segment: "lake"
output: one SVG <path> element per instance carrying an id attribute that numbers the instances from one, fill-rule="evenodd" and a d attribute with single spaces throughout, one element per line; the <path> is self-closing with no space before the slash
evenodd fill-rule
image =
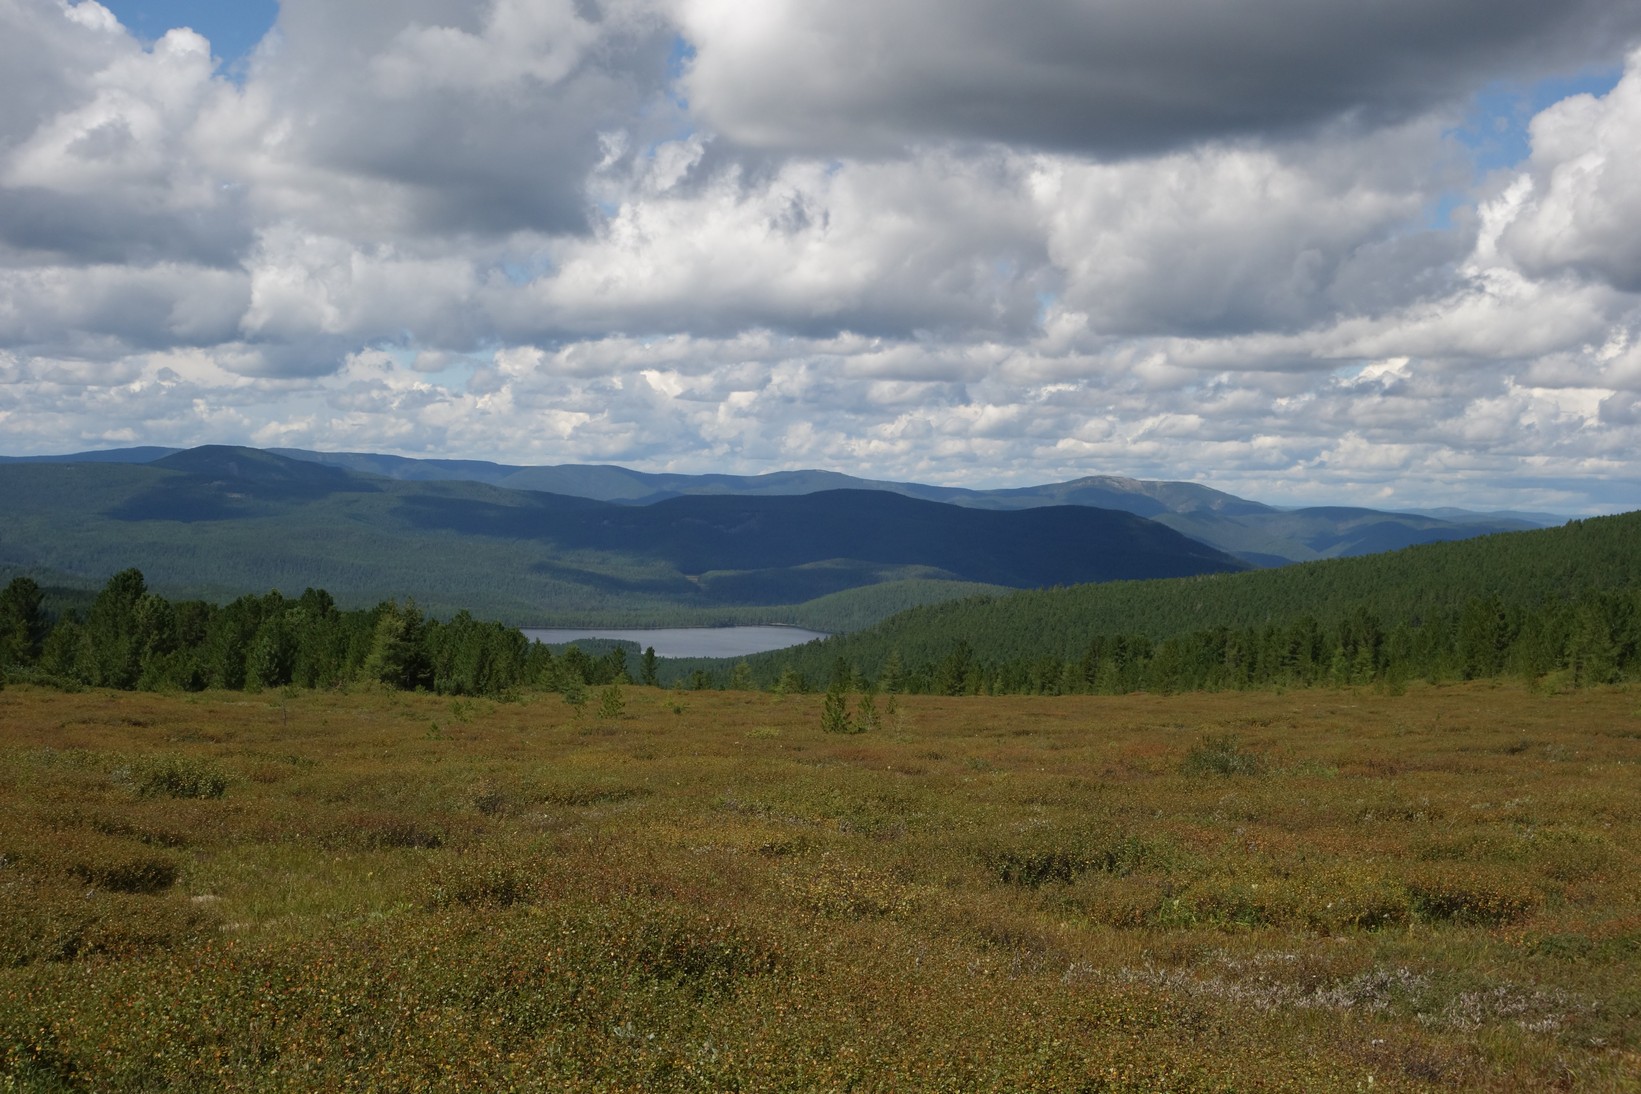
<path id="1" fill-rule="evenodd" d="M 773 625 L 701 628 L 621 629 L 522 629 L 527 639 L 550 644 L 559 644 L 594 638 L 636 642 L 641 650 L 652 646 L 660 657 L 701 657 L 705 658 L 738 657 L 800 645 L 829 635 L 797 627 Z"/>

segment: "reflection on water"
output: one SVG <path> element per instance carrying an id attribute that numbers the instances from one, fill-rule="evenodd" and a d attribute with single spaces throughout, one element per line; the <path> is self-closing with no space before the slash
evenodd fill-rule
<path id="1" fill-rule="evenodd" d="M 550 644 L 560 644 L 591 638 L 633 641 L 642 649 L 653 647 L 661 657 L 737 657 L 800 645 L 812 640 L 828 637 L 823 633 L 790 626 L 759 625 L 709 628 L 618 629 L 523 629 L 525 638 Z"/>

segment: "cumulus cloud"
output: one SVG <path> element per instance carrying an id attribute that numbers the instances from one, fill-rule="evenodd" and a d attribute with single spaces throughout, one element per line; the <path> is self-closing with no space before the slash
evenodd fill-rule
<path id="1" fill-rule="evenodd" d="M 628 125 L 662 93 L 672 33 L 639 5 L 621 0 L 574 3 L 569 0 L 427 0 L 391 5 L 283 0 L 277 40 L 254 61 L 246 93 L 256 109 L 241 121 L 252 174 L 273 211 L 297 214 L 332 232 L 375 240 L 387 235 L 583 231 L 587 225 L 586 177 L 605 155 L 602 133 Z"/>
<path id="2" fill-rule="evenodd" d="M 1374 163 L 1340 164 L 1341 150 L 1324 140 L 1287 155 L 1274 149 L 1219 145 L 1111 165 L 1061 157 L 1044 157 L 1032 183 L 1053 262 L 1065 275 L 1064 304 L 1078 308 L 1098 331 L 1117 334 L 1199 333 L 1306 328 L 1335 312 L 1382 308 L 1405 299 L 1419 285 L 1397 275 L 1408 246 L 1402 233 L 1420 218 L 1431 168 L 1413 167 L 1394 177 Z M 1421 247 L 1426 270 L 1440 267 L 1439 255 Z M 1363 148 L 1351 159 L 1370 160 Z"/>
<path id="3" fill-rule="evenodd" d="M 213 67 L 210 42 L 182 29 L 142 43 L 96 0 L 0 0 L 0 439 L 18 454 L 126 444 L 251 443 L 539 462 L 616 461 L 687 471 L 828 467 L 875 476 L 998 486 L 1101 473 L 1203 481 L 1265 500 L 1598 509 L 1633 503 L 1641 444 L 1641 180 L 1631 156 L 1641 125 L 1641 11 L 1617 0 L 1395 3 L 1324 11 L 1299 0 L 1043 1 L 1029 16 L 992 0 L 729 4 L 719 0 L 414 0 L 392 4 L 283 0 L 278 25 L 230 81 Z M 1554 102 L 1531 121 L 1529 158 L 1485 176 L 1454 128 L 1479 89 L 1625 61 L 1629 70 L 1613 89 Z"/>
<path id="4" fill-rule="evenodd" d="M 831 164 L 799 160 L 761 177 L 731 167 L 695 187 L 676 186 L 669 177 L 641 179 L 609 222 L 592 238 L 567 242 L 554 251 L 556 275 L 499 310 L 546 316 L 581 332 L 605 330 L 729 332 L 746 326 L 772 326 L 811 334 L 842 331 L 906 335 L 916 330 L 1025 331 L 1035 322 L 1046 257 L 1025 190 L 1023 165 L 1003 157 L 968 159 L 939 156 L 885 164 Z"/>
<path id="5" fill-rule="evenodd" d="M 1631 54 L 1628 73 L 1610 93 L 1599 99 L 1587 94 L 1571 97 L 1550 107 L 1532 120 L 1533 155 L 1516 197 L 1516 208 L 1499 244 L 1524 271 L 1542 277 L 1564 272 L 1597 279 L 1626 292 L 1641 292 L 1641 234 L 1634 229 L 1641 223 L 1641 168 L 1634 151 L 1641 146 L 1641 53 Z"/>
<path id="6" fill-rule="evenodd" d="M 72 6 L 36 0 L 0 0 L 0 100 L 8 104 L 0 113 L 0 262 L 52 261 L 138 264 L 169 260 L 226 266 L 249 236 L 234 194 L 191 153 L 192 126 L 222 88 L 213 81 L 208 43 L 193 32 L 175 29 L 146 50 L 127 34 L 107 10 L 91 0 Z"/>

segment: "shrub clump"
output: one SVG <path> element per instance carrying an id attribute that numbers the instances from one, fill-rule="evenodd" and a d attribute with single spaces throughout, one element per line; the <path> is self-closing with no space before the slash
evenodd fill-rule
<path id="1" fill-rule="evenodd" d="M 180 870 L 176 861 L 166 856 L 150 853 L 137 852 L 128 854 L 86 856 L 71 864 L 70 871 L 74 876 L 94 887 L 124 893 L 155 893 L 163 891 L 175 884 Z"/>
<path id="2" fill-rule="evenodd" d="M 0 967 L 19 968 L 38 963 L 60 963 L 93 956 L 126 957 L 187 945 L 210 933 L 217 925 L 216 917 L 204 906 L 171 898 L 103 891 L 90 893 L 65 885 L 40 884 L 12 889 L 7 917 L 0 921 Z"/>
<path id="3" fill-rule="evenodd" d="M 430 872 L 430 903 L 435 909 L 457 905 L 473 907 L 508 907 L 528 901 L 534 895 L 534 887 L 526 874 L 511 863 L 484 858 L 480 859 L 458 859 L 441 863 Z"/>
<path id="4" fill-rule="evenodd" d="M 1188 775 L 1217 775 L 1221 776 L 1261 774 L 1266 768 L 1263 759 L 1258 753 L 1245 749 L 1233 734 L 1207 735 L 1188 752 L 1181 765 L 1181 771 Z"/>
<path id="5" fill-rule="evenodd" d="M 370 850 L 404 849 L 429 850 L 441 847 L 445 841 L 444 833 L 437 828 L 413 816 L 392 812 L 357 813 L 352 817 L 353 843 Z"/>
<path id="6" fill-rule="evenodd" d="M 1070 884 L 1083 874 L 1093 872 L 1125 877 L 1148 868 L 1168 868 L 1172 856 L 1167 848 L 1128 835 L 1103 848 L 1069 847 L 1058 844 L 1037 847 L 994 849 L 984 855 L 986 865 L 1003 884 L 1035 889 L 1050 884 Z"/>
<path id="7" fill-rule="evenodd" d="M 1413 912 L 1426 920 L 1470 926 L 1496 926 L 1515 922 L 1524 918 L 1532 909 L 1535 902 L 1531 891 L 1498 879 L 1481 877 L 1463 872 L 1445 872 L 1427 871 L 1407 881 L 1406 886 Z"/>
<path id="8" fill-rule="evenodd" d="M 141 762 L 131 769 L 132 786 L 138 797 L 167 797 L 181 799 L 218 799 L 224 796 L 228 785 L 228 777 L 213 765 L 189 758 L 173 757 L 162 757 Z"/>
<path id="9" fill-rule="evenodd" d="M 704 994 L 718 994 L 731 989 L 741 978 L 772 973 L 780 966 L 779 949 L 767 940 L 746 933 L 735 924 L 694 913 L 658 911 L 649 914 L 616 937 L 615 944 L 627 954 L 633 972 L 644 979 Z"/>
<path id="10" fill-rule="evenodd" d="M 89 833 L 74 833 L 41 838 L 41 843 L 32 848 L 0 854 L 0 867 L 16 867 L 20 876 L 57 883 L 82 883 L 96 890 L 133 894 L 161 893 L 176 883 L 180 872 L 179 861 L 166 853 L 125 840 Z"/>

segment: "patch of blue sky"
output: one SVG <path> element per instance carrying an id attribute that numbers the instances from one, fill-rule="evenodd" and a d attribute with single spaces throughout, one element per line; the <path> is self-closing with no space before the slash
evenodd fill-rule
<path id="1" fill-rule="evenodd" d="M 128 30 L 146 42 L 156 41 L 173 28 L 187 27 L 207 38 L 223 70 L 231 75 L 243 67 L 242 63 L 274 26 L 279 12 L 278 0 L 100 0 Z"/>
<path id="2" fill-rule="evenodd" d="M 475 371 L 483 362 L 473 355 L 458 353 L 442 353 L 424 356 L 423 351 L 417 348 L 407 334 L 404 342 L 380 345 L 375 347 L 390 359 L 399 370 L 416 375 L 418 379 L 456 393 L 464 392 Z M 430 368 L 430 362 L 437 365 Z"/>
<path id="3" fill-rule="evenodd" d="M 1623 74 L 1620 66 L 1609 66 L 1541 80 L 1530 84 L 1502 82 L 1491 84 L 1475 96 L 1463 121 L 1447 134 L 1465 150 L 1471 162 L 1472 182 L 1479 182 L 1494 172 L 1519 166 L 1531 155 L 1530 120 L 1546 108 L 1569 97 L 1585 94 L 1601 97 L 1612 91 Z M 1454 227 L 1453 214 L 1473 201 L 1473 194 L 1451 190 L 1439 193 L 1426 209 L 1425 228 L 1440 230 Z"/>
<path id="4" fill-rule="evenodd" d="M 1060 297 L 1057 292 L 1043 290 L 1036 293 L 1036 301 L 1037 307 L 1036 320 L 1039 327 L 1045 327 L 1058 305 Z"/>
<path id="5" fill-rule="evenodd" d="M 517 286 L 527 285 L 552 275 L 557 269 L 547 256 L 533 256 L 527 259 L 503 261 L 497 264 L 495 268 L 510 283 Z M 611 203 L 599 202 L 600 208 Z M 613 209 L 604 215 L 613 216 Z"/>
<path id="6" fill-rule="evenodd" d="M 672 43 L 667 60 L 667 96 L 677 109 L 687 112 L 689 108 L 688 98 L 682 93 L 682 80 L 696 56 L 696 50 L 693 44 L 681 35 L 676 35 Z"/>
<path id="7" fill-rule="evenodd" d="M 1532 84 L 1498 83 L 1490 85 L 1476 96 L 1464 121 L 1449 134 L 1469 151 L 1478 178 L 1492 171 L 1517 165 L 1529 156 L 1531 149 L 1528 125 L 1534 116 L 1555 103 L 1579 94 L 1604 96 L 1614 88 L 1622 75 L 1621 67 L 1611 66 L 1542 80 Z"/>
<path id="8" fill-rule="evenodd" d="M 1441 193 L 1425 210 L 1425 219 L 1421 226 L 1425 230 L 1444 230 L 1454 227 L 1454 214 L 1471 203 L 1473 199 L 1471 195 L 1457 191 L 1449 190 Z"/>

